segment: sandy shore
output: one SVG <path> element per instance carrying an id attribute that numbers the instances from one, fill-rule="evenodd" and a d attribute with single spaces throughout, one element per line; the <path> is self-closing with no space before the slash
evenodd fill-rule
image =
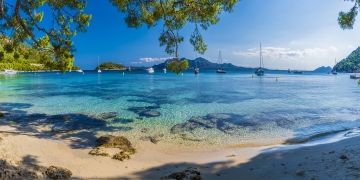
<path id="1" fill-rule="evenodd" d="M 228 148 L 221 150 L 210 151 L 184 150 L 167 144 L 146 142 L 135 144 L 137 152 L 131 159 L 121 162 L 108 157 L 92 156 L 88 154 L 91 149 L 90 147 L 82 148 L 77 148 L 70 146 L 66 140 L 56 140 L 49 138 L 43 138 L 29 134 L 18 133 L 16 129 L 9 126 L 0 126 L 0 158 L 14 165 L 23 164 L 30 164 L 42 166 L 57 166 L 66 168 L 72 171 L 74 178 L 104 178 L 127 179 L 159 179 L 167 176 L 175 172 L 183 172 L 172 175 L 181 176 L 191 176 L 197 173 L 204 179 L 360 179 L 360 137 L 354 137 L 332 143 L 292 149 L 281 147 L 276 150 L 272 147 Z"/>

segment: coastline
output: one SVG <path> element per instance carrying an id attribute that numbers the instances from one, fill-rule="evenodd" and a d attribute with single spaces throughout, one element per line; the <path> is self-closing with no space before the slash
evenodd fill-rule
<path id="1" fill-rule="evenodd" d="M 57 166 L 69 169 L 73 174 L 73 178 L 105 178 L 140 179 L 158 179 L 166 176 L 172 173 L 185 170 L 190 168 L 200 172 L 203 179 L 215 179 L 219 178 L 234 179 L 240 178 L 251 179 L 282 179 L 311 178 L 319 179 L 348 177 L 348 179 L 355 179 L 358 174 L 356 171 L 360 161 L 359 154 L 357 151 L 360 147 L 360 137 L 356 136 L 337 141 L 307 146 L 299 146 L 295 148 L 286 148 L 286 145 L 276 146 L 250 147 L 230 147 L 217 150 L 201 151 L 196 150 L 192 151 L 182 149 L 175 146 L 161 143 L 155 144 L 146 141 L 134 145 L 138 152 L 129 160 L 119 161 L 106 157 L 88 155 L 91 147 L 82 148 L 70 146 L 70 142 L 76 139 L 60 140 L 53 138 L 44 138 L 36 136 L 30 133 L 24 134 L 18 131 L 14 127 L 3 125 L 0 128 L 0 158 L 10 163 L 19 165 L 23 161 L 27 159 L 34 159 L 30 162 L 40 166 Z"/>

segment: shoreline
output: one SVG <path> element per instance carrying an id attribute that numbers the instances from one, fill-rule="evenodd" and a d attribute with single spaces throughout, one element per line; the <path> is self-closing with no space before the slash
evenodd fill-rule
<path id="1" fill-rule="evenodd" d="M 353 156 L 360 146 L 358 134 L 333 141 L 330 137 L 329 141 L 323 141 L 316 144 L 286 145 L 280 145 L 257 147 L 232 147 L 215 150 L 203 151 L 196 150 L 192 151 L 181 149 L 173 145 L 156 144 L 146 141 L 135 145 L 137 152 L 130 160 L 120 161 L 114 160 L 108 157 L 92 156 L 88 154 L 92 147 L 79 148 L 81 147 L 71 147 L 68 140 L 58 140 L 54 138 L 43 138 L 28 134 L 23 134 L 17 131 L 12 126 L 0 125 L 0 136 L 2 140 L 0 142 L 0 158 L 12 164 L 18 164 L 25 159 L 32 158 L 36 165 L 41 166 L 58 166 L 71 170 L 74 178 L 127 178 L 144 179 L 153 178 L 158 179 L 166 176 L 174 172 L 182 171 L 189 168 L 198 171 L 204 179 L 215 179 L 220 178 L 235 179 L 239 177 L 251 179 L 261 179 L 269 176 L 259 176 L 268 172 L 271 178 L 280 179 L 284 179 L 300 177 L 311 175 L 312 176 L 326 177 L 329 175 L 342 175 L 330 168 L 330 174 L 328 170 L 331 165 L 327 161 L 333 162 L 337 160 L 343 164 L 344 160 L 339 157 L 347 153 L 345 160 L 350 157 L 359 160 L 360 158 Z M 322 168 L 320 174 L 314 174 L 311 168 Z M 273 163 L 278 163 L 279 169 L 272 169 Z M 308 163 L 316 160 L 316 164 Z M 260 173 L 252 173 L 260 169 Z M 355 161 L 351 163 L 356 163 L 359 161 Z M 277 162 L 281 159 L 281 163 Z"/>

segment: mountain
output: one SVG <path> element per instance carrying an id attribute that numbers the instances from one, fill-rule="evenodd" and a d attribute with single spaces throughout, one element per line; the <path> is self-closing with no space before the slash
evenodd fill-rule
<path id="1" fill-rule="evenodd" d="M 193 60 L 188 60 L 189 64 L 189 68 L 190 70 L 195 68 L 196 66 L 202 70 L 215 70 L 220 67 L 220 64 L 211 62 L 201 57 L 200 57 Z M 255 68 L 251 68 L 243 67 L 236 66 L 230 63 L 225 63 L 221 66 L 226 70 L 234 70 L 251 71 L 255 71 Z M 172 60 L 168 60 L 163 63 L 156 65 L 153 66 L 154 69 L 160 70 L 164 69 L 169 61 L 171 61 Z"/>
<path id="2" fill-rule="evenodd" d="M 324 67 L 326 66 L 322 66 L 318 68 L 313 71 L 313 72 L 320 73 L 329 73 L 333 70 L 332 69 L 330 66 Z"/>
<path id="3" fill-rule="evenodd" d="M 351 73 L 355 71 L 359 71 L 360 69 L 360 47 L 357 48 L 357 49 L 352 52 L 349 56 L 341 61 L 335 65 L 334 70 L 336 70 L 338 72 L 342 72 Z"/>

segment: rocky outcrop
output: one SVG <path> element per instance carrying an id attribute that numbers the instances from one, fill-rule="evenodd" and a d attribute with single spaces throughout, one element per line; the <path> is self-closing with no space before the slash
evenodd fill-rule
<path id="1" fill-rule="evenodd" d="M 10 180 L 11 179 L 43 179 L 60 180 L 64 180 L 71 179 L 72 173 L 71 171 L 65 168 L 54 166 L 46 167 L 30 164 L 26 164 L 14 165 L 9 163 L 5 160 L 0 160 L 0 179 Z"/>
<path id="2" fill-rule="evenodd" d="M 102 136 L 97 139 L 96 143 L 97 143 L 95 148 L 89 152 L 90 155 L 101 156 L 111 156 L 113 160 L 114 159 L 122 161 L 126 160 L 131 158 L 131 155 L 135 154 L 136 150 L 135 149 L 132 145 L 130 141 L 126 138 L 122 136 L 118 136 L 106 135 L 107 136 Z M 118 150 L 114 153 L 113 149 L 117 149 Z"/>

